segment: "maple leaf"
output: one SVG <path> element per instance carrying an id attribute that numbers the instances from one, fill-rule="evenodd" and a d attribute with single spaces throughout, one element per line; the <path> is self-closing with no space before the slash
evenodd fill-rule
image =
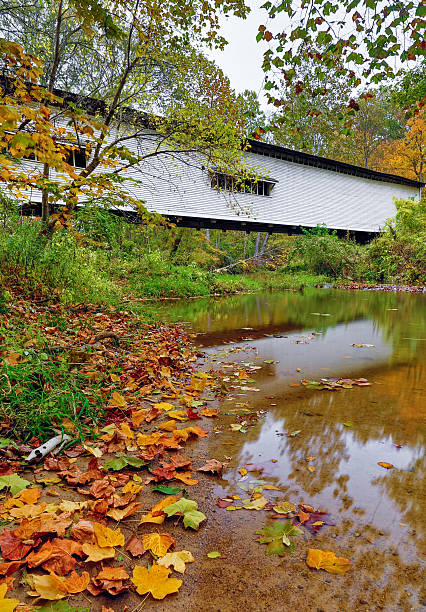
<path id="1" fill-rule="evenodd" d="M 306 561 L 309 567 L 317 569 L 323 569 L 329 573 L 343 575 L 350 569 L 351 563 L 348 559 L 342 557 L 338 557 L 331 551 L 325 551 L 318 549 L 309 549 Z"/>
<path id="2" fill-rule="evenodd" d="M 164 511 L 168 517 L 176 515 L 183 515 L 183 521 L 185 528 L 190 527 L 193 529 L 198 530 L 199 524 L 203 521 L 207 519 L 206 515 L 199 511 L 197 502 L 182 497 L 180 500 L 164 508 Z"/>
<path id="3" fill-rule="evenodd" d="M 13 612 L 19 603 L 20 603 L 18 599 L 5 598 L 8 588 L 7 583 L 2 583 L 4 584 L 0 584 L 0 608 L 2 612 Z"/>
<path id="4" fill-rule="evenodd" d="M 124 546 L 124 535 L 120 529 L 113 530 L 99 523 L 94 523 L 93 526 L 96 539 L 98 545 L 102 548 L 108 548 L 116 546 Z"/>
<path id="5" fill-rule="evenodd" d="M 269 555 L 276 554 L 280 554 L 284 552 L 294 552 L 294 543 L 290 539 L 290 537 L 303 533 L 300 529 L 294 526 L 289 522 L 284 523 L 280 522 L 277 522 L 272 525 L 266 526 L 262 529 L 255 532 L 263 537 L 258 538 L 258 541 L 263 544 L 267 544 L 266 554 Z"/>
<path id="6" fill-rule="evenodd" d="M 170 547 L 175 545 L 175 540 L 170 534 L 166 533 L 151 533 L 147 534 L 143 534 L 142 537 L 143 544 L 146 550 L 150 550 L 158 557 L 163 557 L 167 552 Z"/>
<path id="7" fill-rule="evenodd" d="M 135 557 L 143 555 L 146 551 L 144 546 L 142 540 L 138 538 L 135 534 L 132 534 L 132 535 L 126 544 L 126 545 L 125 549 L 130 552 L 131 555 Z"/>
<path id="8" fill-rule="evenodd" d="M 5 488 L 9 488 L 11 495 L 15 495 L 19 493 L 24 489 L 30 485 L 31 485 L 31 482 L 27 480 L 21 478 L 18 474 L 14 473 L 15 474 L 0 476 L 0 490 Z"/>
<path id="9" fill-rule="evenodd" d="M 132 577 L 132 581 L 136 588 L 137 593 L 142 595 L 150 592 L 155 599 L 162 599 L 172 593 L 177 592 L 182 584 L 181 580 L 173 578 L 169 578 L 170 571 L 160 565 L 154 565 L 148 570 L 147 568 L 140 566 L 135 566 Z"/>
<path id="10" fill-rule="evenodd" d="M 206 472 L 210 472 L 218 474 L 220 477 L 222 474 L 222 469 L 228 465 L 227 463 L 223 463 L 215 459 L 210 459 L 202 466 L 198 468 L 197 467 L 197 471 Z"/>
<path id="11" fill-rule="evenodd" d="M 194 557 L 190 551 L 183 550 L 170 553 L 168 553 L 157 562 L 159 566 L 160 565 L 168 568 L 172 565 L 175 571 L 183 574 L 185 571 L 185 564 L 190 562 L 194 562 Z"/>
<path id="12" fill-rule="evenodd" d="M 82 546 L 82 550 L 87 556 L 86 562 L 98 562 L 102 560 L 110 558 L 114 558 L 115 554 L 115 549 L 112 547 L 104 547 L 102 548 L 98 545 L 85 542 Z"/>

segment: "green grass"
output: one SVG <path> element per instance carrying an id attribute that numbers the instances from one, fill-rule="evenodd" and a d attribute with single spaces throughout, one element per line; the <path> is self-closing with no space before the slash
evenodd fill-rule
<path id="1" fill-rule="evenodd" d="M 7 428 L 8 434 L 17 440 L 29 440 L 34 436 L 43 441 L 55 435 L 54 427 L 61 431 L 63 418 L 71 420 L 76 430 L 75 438 L 79 438 L 84 430 L 86 436 L 101 415 L 102 398 L 97 389 L 91 389 L 90 395 L 83 392 L 83 388 L 87 388 L 87 380 L 67 364 L 64 356 L 60 357 L 65 361 L 53 360 L 51 355 L 42 352 L 28 351 L 25 361 L 15 366 L 3 365 L 0 379 L 0 395 L 2 399 L 0 406 L 0 420 Z"/>

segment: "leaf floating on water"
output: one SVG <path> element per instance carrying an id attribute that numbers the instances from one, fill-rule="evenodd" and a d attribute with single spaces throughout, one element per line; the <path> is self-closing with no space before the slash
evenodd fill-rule
<path id="1" fill-rule="evenodd" d="M 286 552 L 292 553 L 294 550 L 294 542 L 289 538 L 303 533 L 302 530 L 288 522 L 285 523 L 277 522 L 271 525 L 266 526 L 262 529 L 255 532 L 261 536 L 257 541 L 263 544 L 267 544 L 266 555 L 279 554 Z"/>
<path id="2" fill-rule="evenodd" d="M 395 468 L 396 467 L 392 464 L 387 462 L 378 462 L 378 465 L 384 468 L 389 469 Z"/>
<path id="3" fill-rule="evenodd" d="M 329 573 L 341 575 L 345 574 L 350 568 L 351 564 L 350 560 L 342 557 L 338 557 L 331 551 L 325 551 L 318 549 L 309 549 L 306 561 L 308 566 L 315 569 L 323 569 Z"/>
<path id="4" fill-rule="evenodd" d="M 300 383 L 308 389 L 324 390 L 322 389 L 331 390 L 335 390 L 343 388 L 346 389 L 351 389 L 355 386 L 371 386 L 371 383 L 364 378 L 355 379 L 337 378 L 323 378 L 319 381 L 303 379 Z"/>
<path id="5" fill-rule="evenodd" d="M 353 422 L 349 421 L 345 422 L 342 424 L 346 427 L 353 427 Z"/>

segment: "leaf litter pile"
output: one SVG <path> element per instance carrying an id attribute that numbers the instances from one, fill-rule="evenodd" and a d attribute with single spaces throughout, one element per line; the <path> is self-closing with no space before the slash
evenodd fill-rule
<path id="1" fill-rule="evenodd" d="M 12 316 L 3 317 L 0 373 L 7 379 L 0 438 L 1 551 L 0 574 L 0 610 L 98 610 L 96 599 L 100 594 L 118 602 L 117 596 L 130 591 L 159 600 L 179 591 L 187 564 L 196 561 L 190 550 L 184 550 L 168 531 L 168 525 L 197 532 L 208 519 L 186 488 L 198 485 L 197 471 L 220 477 L 226 464 L 212 458 L 197 466 L 184 454 L 184 447 L 209 434 L 209 421 L 219 415 L 217 408 L 207 408 L 208 402 L 231 387 L 259 391 L 246 385 L 252 381 L 245 370 L 238 369 L 226 378 L 196 371 L 197 352 L 178 327 L 144 325 L 132 315 L 86 306 L 69 307 L 64 316 L 64 306 L 44 306 L 17 300 Z M 80 389 L 90 407 L 101 405 L 97 412 L 51 413 L 50 438 L 42 427 L 40 436 L 20 437 L 9 404 L 23 393 L 17 372 L 47 353 L 48 359 L 85 380 Z M 262 492 L 278 488 L 256 479 L 249 486 L 239 485 L 249 496 L 244 500 L 238 495 L 216 500 L 219 507 L 228 510 L 265 510 L 274 521 L 256 532 L 259 544 L 266 544 L 266 554 L 284 554 L 294 549 L 293 539 L 305 528 L 312 533 L 332 523 L 326 513 L 300 503 L 299 508 L 284 500 L 268 500 Z M 338 574 L 346 573 L 351 562 L 328 551 L 308 549 L 307 566 Z M 89 608 L 76 608 L 49 603 L 58 600 L 70 600 L 81 593 L 89 602 Z M 62 325 L 44 325 L 41 341 L 34 332 L 47 314 L 51 318 L 66 316 L 66 328 Z M 13 326 L 31 329 L 31 334 L 18 334 L 23 345 L 7 346 Z M 349 380 L 321 380 L 321 388 L 347 387 Z M 261 415 L 251 413 L 243 403 L 234 415 L 254 421 Z M 231 431 L 244 434 L 247 421 L 229 426 Z M 148 505 L 144 498 L 147 493 L 160 495 L 158 503 Z M 25 593 L 25 603 L 12 597 L 17 591 Z M 205 553 L 211 560 L 221 556 L 219 550 Z M 239 470 L 243 481 L 252 468 Z M 351 383 L 363 386 L 367 381 L 360 379 Z M 114 608 L 102 606 L 103 612 L 111 612 Z M 50 383 L 41 381 L 48 392 Z"/>

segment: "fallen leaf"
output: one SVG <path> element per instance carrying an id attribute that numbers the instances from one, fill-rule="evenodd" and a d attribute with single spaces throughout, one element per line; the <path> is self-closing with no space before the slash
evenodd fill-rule
<path id="1" fill-rule="evenodd" d="M 284 502 L 281 502 L 277 505 L 273 506 L 273 510 L 277 513 L 280 514 L 287 514 L 292 513 L 297 511 L 297 510 L 296 506 L 286 501 L 282 501 Z"/>
<path id="2" fill-rule="evenodd" d="M 309 549 L 306 561 L 309 567 L 317 569 L 323 569 L 329 573 L 343 575 L 350 569 L 351 563 L 348 559 L 342 557 L 338 557 L 331 551 L 325 551 L 318 549 Z"/>
<path id="3" fill-rule="evenodd" d="M 207 417 L 216 417 L 218 414 L 219 413 L 217 409 L 213 408 L 203 408 L 201 411 L 201 415 Z"/>
<path id="4" fill-rule="evenodd" d="M 198 530 L 199 524 L 203 521 L 207 519 L 206 515 L 199 511 L 198 510 L 198 505 L 195 501 L 183 498 L 182 498 L 177 502 L 164 508 L 164 511 L 168 517 L 176 515 L 183 515 L 184 528 L 190 527 L 193 529 Z"/>
<path id="5" fill-rule="evenodd" d="M 199 468 L 197 468 L 197 471 L 216 473 L 221 477 L 223 468 L 227 466 L 228 465 L 227 463 L 223 463 L 215 459 L 209 459 L 204 465 Z"/>
<path id="6" fill-rule="evenodd" d="M 179 498 L 175 496 L 171 496 L 163 499 L 153 507 L 149 513 L 145 515 L 141 518 L 140 524 L 145 523 L 151 523 L 162 524 L 166 516 L 165 512 L 162 510 L 167 506 L 171 505 L 179 500 Z"/>
<path id="7" fill-rule="evenodd" d="M 142 540 L 138 538 L 135 534 L 132 534 L 126 545 L 125 549 L 134 557 L 143 555 L 146 551 Z"/>
<path id="8" fill-rule="evenodd" d="M 267 504 L 269 500 L 262 495 L 261 496 L 255 499 L 242 502 L 244 503 L 243 507 L 244 509 L 253 510 L 260 510 L 264 508 Z"/>
<path id="9" fill-rule="evenodd" d="M 155 599 L 162 599 L 167 595 L 178 591 L 182 583 L 181 579 L 169 578 L 170 570 L 169 570 L 159 564 L 151 566 L 149 570 L 147 568 L 140 566 L 135 566 L 133 573 L 132 581 L 136 588 L 137 593 L 142 595 L 150 592 Z"/>
<path id="10" fill-rule="evenodd" d="M 44 599 L 51 600 L 56 600 L 65 598 L 69 594 L 63 580 L 58 576 L 53 573 L 46 575 L 34 575 L 32 574 L 27 577 L 32 581 L 33 588 L 37 595 Z"/>
<path id="11" fill-rule="evenodd" d="M 115 407 L 123 408 L 127 407 L 127 403 L 124 397 L 116 391 L 113 391 L 108 407 L 111 408 L 117 408 Z"/>
<path id="12" fill-rule="evenodd" d="M 124 546 L 125 541 L 123 533 L 119 529 L 113 530 L 99 523 L 94 523 L 93 525 L 94 531 L 98 546 L 102 548 L 108 548 L 116 546 Z"/>
<path id="13" fill-rule="evenodd" d="M 167 485 L 160 484 L 153 487 L 152 487 L 151 491 L 163 493 L 167 495 L 175 495 L 180 493 L 183 489 L 181 488 L 169 486 Z"/>
<path id="14" fill-rule="evenodd" d="M 248 470 L 245 468 L 239 468 L 238 471 L 241 475 L 242 476 L 246 476 L 244 475 L 248 474 Z"/>
<path id="15" fill-rule="evenodd" d="M 14 473 L 15 474 L 0 476 L 0 490 L 6 488 L 10 489 L 10 494 L 13 496 L 19 493 L 24 489 L 30 485 L 31 485 L 31 482 L 27 480 L 21 478 L 18 474 Z"/>
<path id="16" fill-rule="evenodd" d="M 280 522 L 277 522 L 272 525 L 267 525 L 262 529 L 255 532 L 261 536 L 258 541 L 263 544 L 267 544 L 266 555 L 279 554 L 286 552 L 292 553 L 294 550 L 294 542 L 289 538 L 303 533 L 302 530 L 294 526 L 289 522 L 284 523 Z"/>
<path id="17" fill-rule="evenodd" d="M 101 547 L 95 544 L 92 544 L 86 541 L 82 546 L 82 550 L 87 556 L 86 562 L 97 562 L 101 561 L 105 559 L 114 558 L 115 554 L 115 549 L 112 547 Z"/>
<path id="18" fill-rule="evenodd" d="M 221 557 L 221 553 L 218 551 L 212 551 L 208 553 L 207 552 L 207 557 L 212 559 Z"/>
<path id="19" fill-rule="evenodd" d="M 387 469 L 391 469 L 395 467 L 393 464 L 386 462 L 378 462 L 378 465 Z"/>
<path id="20" fill-rule="evenodd" d="M 181 551 L 177 551 L 172 553 L 168 553 L 158 561 L 158 565 L 168 568 L 172 565 L 175 571 L 183 574 L 185 571 L 185 564 L 194 561 L 194 557 L 190 551 L 183 550 Z"/>
<path id="21" fill-rule="evenodd" d="M 8 587 L 6 583 L 2 583 L 4 584 L 0 584 L 0 610 L 3 612 L 13 612 L 19 603 L 19 600 L 5 597 L 6 593 L 7 593 Z"/>
<path id="22" fill-rule="evenodd" d="M 148 534 L 143 534 L 142 537 L 143 545 L 146 550 L 151 550 L 155 555 L 159 557 L 163 557 L 167 553 L 168 549 L 176 543 L 174 539 L 170 534 L 166 533 L 150 533 Z"/>

